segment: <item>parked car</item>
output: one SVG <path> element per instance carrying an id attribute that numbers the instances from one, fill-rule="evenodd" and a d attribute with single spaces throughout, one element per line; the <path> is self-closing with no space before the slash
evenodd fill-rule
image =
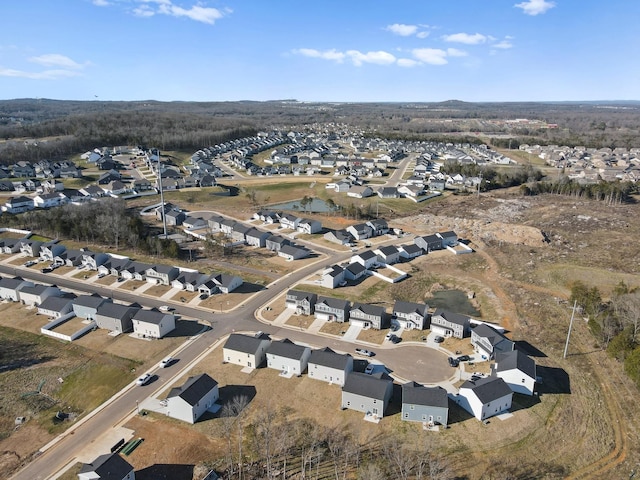
<path id="1" fill-rule="evenodd" d="M 202 293 L 201 295 L 200 293 L 199 299 L 202 300 L 203 300 L 207 299 L 209 295 L 206 293 Z"/>
<path id="2" fill-rule="evenodd" d="M 393 331 L 394 332 L 399 330 L 399 325 L 395 324 L 392 324 L 390 328 L 392 332 Z"/>
<path id="3" fill-rule="evenodd" d="M 148 373 L 145 373 L 136 380 L 136 384 L 140 386 L 144 386 L 145 385 L 150 381 L 151 377 L 152 376 Z"/>
<path id="4" fill-rule="evenodd" d="M 159 310 L 165 312 L 171 311 L 170 310 L 171 308 L 167 305 L 163 305 L 159 307 Z"/>
<path id="5" fill-rule="evenodd" d="M 32 260 L 30 260 L 23 264 L 24 267 L 30 267 L 34 265 L 39 262 Z"/>
<path id="6" fill-rule="evenodd" d="M 41 273 L 49 273 L 53 271 L 54 270 L 50 267 L 45 267 L 41 269 Z"/>
<path id="7" fill-rule="evenodd" d="M 355 351 L 358 354 L 365 356 L 370 357 L 374 356 L 374 352 L 370 351 L 366 349 L 358 348 L 356 348 Z"/>
<path id="8" fill-rule="evenodd" d="M 169 356 L 161 360 L 160 364 L 158 365 L 162 368 L 165 368 L 169 366 L 173 363 L 174 360 L 173 357 Z"/>
<path id="9" fill-rule="evenodd" d="M 390 339 L 393 344 L 396 344 L 401 342 L 402 341 L 401 337 L 400 337 L 396 335 L 392 335 L 391 339 Z"/>
<path id="10" fill-rule="evenodd" d="M 389 340 L 394 336 L 393 333 L 389 332 L 391 333 L 387 333 L 385 337 L 385 339 L 388 339 Z"/>
<path id="11" fill-rule="evenodd" d="M 435 344 L 436 343 L 440 343 L 444 342 L 444 337 L 440 336 L 436 336 L 434 339 Z"/>
<path id="12" fill-rule="evenodd" d="M 471 360 L 470 356 L 468 355 L 462 355 L 457 357 L 457 360 L 461 362 L 466 362 Z"/>
<path id="13" fill-rule="evenodd" d="M 368 374 L 372 374 L 374 370 L 374 365 L 372 364 L 368 364 L 365 370 L 365 373 Z"/>
<path id="14" fill-rule="evenodd" d="M 451 367 L 458 367 L 458 366 L 460 362 L 456 358 L 452 357 L 448 357 L 448 362 Z"/>

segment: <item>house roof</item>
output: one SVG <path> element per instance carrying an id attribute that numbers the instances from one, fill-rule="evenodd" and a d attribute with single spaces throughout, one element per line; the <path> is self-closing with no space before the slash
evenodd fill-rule
<path id="1" fill-rule="evenodd" d="M 17 278 L 0 278 L 0 288 L 11 289 L 9 290 L 14 290 L 24 283 L 26 281 L 25 280 L 19 277 L 15 277 Z"/>
<path id="2" fill-rule="evenodd" d="M 502 372 L 516 369 L 524 373 L 535 380 L 536 376 L 536 365 L 534 360 L 522 352 L 516 349 L 508 352 L 501 352 L 496 354 L 496 372 Z"/>
<path id="3" fill-rule="evenodd" d="M 348 309 L 351 303 L 347 300 L 330 297 L 319 296 L 316 305 L 316 311 L 318 306 L 323 304 L 331 308 L 336 309 Z"/>
<path id="4" fill-rule="evenodd" d="M 418 245 L 412 244 L 401 245 L 400 249 L 404 251 L 408 254 L 412 254 L 417 253 L 422 251 L 421 247 L 418 246 Z"/>
<path id="5" fill-rule="evenodd" d="M 402 385 L 402 402 L 401 403 L 448 408 L 448 395 L 446 390 L 439 386 L 433 387 L 426 387 L 412 381 Z"/>
<path id="6" fill-rule="evenodd" d="M 294 343 L 286 338 L 282 340 L 278 341 L 273 341 L 267 350 L 267 354 L 271 354 L 277 356 L 291 359 L 300 360 L 305 352 L 309 347 L 305 347 Z"/>
<path id="7" fill-rule="evenodd" d="M 438 232 L 436 235 L 440 236 L 442 238 L 450 238 L 452 237 L 457 238 L 457 234 L 453 231 L 447 231 L 443 232 Z"/>
<path id="8" fill-rule="evenodd" d="M 328 275 L 332 277 L 336 277 L 340 275 L 344 270 L 341 266 L 337 265 L 333 265 L 329 267 L 322 273 Z"/>
<path id="9" fill-rule="evenodd" d="M 134 315 L 133 319 L 142 322 L 154 324 L 159 324 L 162 320 L 167 314 L 154 309 L 147 310 L 145 309 L 141 309 Z"/>
<path id="10" fill-rule="evenodd" d="M 227 340 L 223 348 L 245 353 L 255 354 L 262 343 L 266 339 L 240 334 L 231 334 Z"/>
<path id="11" fill-rule="evenodd" d="M 309 360 L 309 364 L 315 364 L 335 369 L 344 370 L 348 363 L 350 358 L 353 358 L 348 354 L 338 354 L 328 347 L 324 348 L 319 350 L 312 350 Z"/>
<path id="12" fill-rule="evenodd" d="M 280 252 L 284 254 L 292 255 L 294 256 L 299 253 L 302 254 L 302 253 L 306 254 L 310 252 L 305 248 L 292 245 L 285 245 L 281 247 Z"/>
<path id="13" fill-rule="evenodd" d="M 359 310 L 366 314 L 375 316 L 380 317 L 384 316 L 385 312 L 385 308 L 377 305 L 366 304 L 362 303 L 354 303 L 353 308 L 352 306 L 351 312 Z"/>
<path id="14" fill-rule="evenodd" d="M 50 296 L 41 303 L 38 308 L 42 310 L 48 310 L 58 312 L 62 311 L 63 309 L 73 301 L 73 298 L 68 297 L 64 297 Z"/>
<path id="15" fill-rule="evenodd" d="M 109 303 L 105 303 L 99 306 L 97 310 L 97 315 L 98 315 L 110 318 L 121 319 L 125 317 L 129 312 L 135 312 L 141 309 L 136 307 L 113 303 Z"/>
<path id="16" fill-rule="evenodd" d="M 183 385 L 179 387 L 172 388 L 166 398 L 170 398 L 178 396 L 188 403 L 189 405 L 194 406 L 218 385 L 218 382 L 205 373 L 200 374 L 200 375 L 189 377 Z"/>
<path id="17" fill-rule="evenodd" d="M 439 316 L 445 319 L 446 321 L 464 326 L 468 324 L 470 317 L 460 314 L 447 311 L 443 309 L 438 308 L 433 314 L 431 318 Z"/>
<path id="18" fill-rule="evenodd" d="M 492 346 L 496 346 L 499 343 L 505 340 L 512 342 L 507 337 L 490 326 L 483 323 L 473 328 L 473 333 L 480 337 L 486 338 Z"/>
<path id="19" fill-rule="evenodd" d="M 420 304 L 412 302 L 408 302 L 400 300 L 396 300 L 393 308 L 393 312 L 397 312 L 409 314 L 410 313 L 416 313 L 423 317 L 427 314 L 428 305 L 424 304 Z"/>
<path id="20" fill-rule="evenodd" d="M 102 297 L 96 293 L 91 295 L 81 295 L 77 297 L 74 301 L 74 305 L 92 308 L 98 308 L 102 303 L 107 302 L 111 302 L 111 300 L 107 298 Z"/>
<path id="21" fill-rule="evenodd" d="M 101 455 L 92 462 L 82 466 L 79 473 L 84 473 L 95 472 L 100 480 L 121 480 L 127 476 L 134 468 L 116 452 L 111 454 Z"/>
<path id="22" fill-rule="evenodd" d="M 471 390 L 483 404 L 485 404 L 503 397 L 512 393 L 511 389 L 503 379 L 499 377 L 492 377 L 482 378 L 476 381 L 466 381 L 460 386 L 460 390 L 467 389 Z"/>
<path id="23" fill-rule="evenodd" d="M 350 264 L 344 269 L 350 272 L 352 274 L 357 276 L 358 275 L 365 271 L 366 271 L 366 269 L 362 264 L 358 262 L 355 262 Z"/>
<path id="24" fill-rule="evenodd" d="M 384 399 L 388 386 L 393 381 L 388 377 L 378 378 L 377 376 L 356 372 L 352 372 L 347 375 L 342 391 L 380 400 Z"/>
<path id="25" fill-rule="evenodd" d="M 381 253 L 387 256 L 390 255 L 396 254 L 399 252 L 398 248 L 392 245 L 388 245 L 390 246 L 384 246 L 378 249 L 380 253 Z"/>
<path id="26" fill-rule="evenodd" d="M 295 299 L 297 301 L 305 300 L 305 299 L 309 301 L 314 301 L 317 297 L 317 295 L 315 294 L 303 291 L 295 290 L 289 290 L 287 293 L 287 298 Z"/>
<path id="27" fill-rule="evenodd" d="M 366 250 L 363 252 L 359 253 L 356 255 L 354 255 L 354 257 L 358 257 L 366 261 L 372 259 L 377 258 L 376 254 L 372 251 L 370 250 Z"/>
<path id="28" fill-rule="evenodd" d="M 267 242 L 270 242 L 279 244 L 284 245 L 289 244 L 289 240 L 283 237 L 276 235 L 272 235 L 267 238 Z"/>

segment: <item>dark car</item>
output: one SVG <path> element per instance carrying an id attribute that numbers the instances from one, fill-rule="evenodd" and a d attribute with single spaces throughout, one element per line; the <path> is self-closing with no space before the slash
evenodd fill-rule
<path id="1" fill-rule="evenodd" d="M 53 271 L 54 270 L 50 267 L 45 267 L 41 269 L 41 272 L 44 273 L 49 273 Z"/>
<path id="2" fill-rule="evenodd" d="M 466 362 L 471 360 L 470 356 L 466 355 L 462 355 L 457 357 L 457 360 L 461 362 Z"/>
<path id="3" fill-rule="evenodd" d="M 436 336 L 434 339 L 435 344 L 436 343 L 440 343 L 444 342 L 444 337 L 440 336 Z"/>
<path id="4" fill-rule="evenodd" d="M 390 328 L 391 331 L 395 331 L 394 332 L 399 330 L 399 325 L 395 324 L 392 324 Z"/>
<path id="5" fill-rule="evenodd" d="M 209 295 L 207 293 L 203 293 L 199 296 L 200 300 L 204 300 L 208 298 Z"/>
<path id="6" fill-rule="evenodd" d="M 457 367 L 459 364 L 460 363 L 458 359 L 453 357 L 448 357 L 448 362 L 451 367 Z"/>
<path id="7" fill-rule="evenodd" d="M 391 339 L 391 342 L 395 344 L 400 343 L 402 340 L 402 338 L 394 335 Z"/>
<path id="8" fill-rule="evenodd" d="M 355 352 L 361 355 L 369 357 L 374 356 L 374 352 L 365 349 L 357 348 L 356 347 Z"/>

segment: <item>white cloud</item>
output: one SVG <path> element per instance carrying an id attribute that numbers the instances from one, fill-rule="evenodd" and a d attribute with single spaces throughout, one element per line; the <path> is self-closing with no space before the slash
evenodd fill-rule
<path id="1" fill-rule="evenodd" d="M 93 3 L 96 6 L 109 6 L 111 3 L 109 1 L 105 0 L 93 0 L 92 4 Z"/>
<path id="2" fill-rule="evenodd" d="M 397 65 L 401 67 L 409 68 L 421 65 L 419 61 L 411 59 L 406 58 L 402 58 L 397 60 Z"/>
<path id="3" fill-rule="evenodd" d="M 416 34 L 416 37 L 423 39 L 428 37 L 430 33 L 427 31 L 421 31 Z"/>
<path id="4" fill-rule="evenodd" d="M 425 48 L 411 50 L 413 55 L 413 56 L 421 62 L 424 63 L 434 65 L 443 65 L 448 63 L 447 58 L 447 52 L 441 49 Z"/>
<path id="5" fill-rule="evenodd" d="M 363 53 L 359 51 L 355 50 L 350 50 L 345 53 L 350 57 L 355 66 L 360 66 L 364 63 L 371 63 L 381 65 L 388 65 L 392 64 L 396 62 L 396 57 L 388 52 L 382 51 L 376 51 Z"/>
<path id="6" fill-rule="evenodd" d="M 78 71 L 63 70 L 47 70 L 40 72 L 29 72 L 12 69 L 8 69 L 0 67 L 0 77 L 6 77 L 23 78 L 41 80 L 52 80 L 60 78 L 67 78 L 81 75 Z"/>
<path id="7" fill-rule="evenodd" d="M 400 36 L 410 36 L 415 34 L 418 30 L 418 25 L 413 25 L 399 24 L 395 24 L 389 25 L 384 29 Z"/>
<path id="8" fill-rule="evenodd" d="M 493 49 L 494 48 L 503 49 L 509 49 L 513 47 L 513 45 L 509 40 L 505 39 L 495 44 L 492 44 Z"/>
<path id="9" fill-rule="evenodd" d="M 464 57 L 468 55 L 468 53 L 462 50 L 457 49 L 453 48 L 447 48 L 446 52 L 447 56 L 454 57 Z"/>
<path id="10" fill-rule="evenodd" d="M 152 17 L 156 15 L 165 15 L 178 18 L 187 18 L 191 20 L 207 24 L 212 25 L 218 20 L 233 12 L 229 9 L 221 9 L 203 6 L 201 2 L 185 7 L 176 4 L 171 0 L 118 0 L 117 2 L 113 0 L 92 0 L 93 4 L 97 6 L 122 5 L 128 5 L 133 4 L 133 7 L 126 7 L 129 13 L 139 17 Z"/>
<path id="11" fill-rule="evenodd" d="M 197 5 L 192 6 L 187 9 L 175 5 L 170 2 L 163 2 L 159 5 L 158 12 L 159 13 L 176 17 L 186 17 L 192 20 L 212 25 L 218 20 L 224 16 L 224 13 L 218 9 L 210 7 L 204 7 Z"/>
<path id="12" fill-rule="evenodd" d="M 550 1 L 542 0 L 527 0 L 523 2 L 513 5 L 517 8 L 521 8 L 525 14 L 535 16 L 539 14 L 543 14 L 549 10 L 555 7 L 555 3 Z"/>
<path id="13" fill-rule="evenodd" d="M 303 48 L 299 49 L 293 50 L 293 53 L 313 58 L 320 58 L 326 60 L 331 60 L 340 63 L 344 60 L 345 54 L 334 49 L 324 51 L 320 51 L 315 49 Z"/>
<path id="14" fill-rule="evenodd" d="M 28 59 L 30 62 L 35 63 L 47 67 L 61 67 L 75 69 L 79 69 L 83 68 L 83 65 L 79 64 L 70 58 L 66 56 L 59 54 L 46 54 L 41 56 L 31 57 Z"/>
<path id="15" fill-rule="evenodd" d="M 469 45 L 474 45 L 481 44 L 486 42 L 488 38 L 484 35 L 478 33 L 474 34 L 460 33 L 449 35 L 443 36 L 443 40 L 447 42 L 468 44 Z"/>
<path id="16" fill-rule="evenodd" d="M 141 5 L 141 6 L 134 8 L 133 11 L 134 15 L 141 17 L 149 17 L 153 16 L 157 13 L 148 6 L 146 5 Z"/>

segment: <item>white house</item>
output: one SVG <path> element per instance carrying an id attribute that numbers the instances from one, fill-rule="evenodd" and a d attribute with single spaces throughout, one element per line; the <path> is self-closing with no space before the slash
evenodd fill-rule
<path id="1" fill-rule="evenodd" d="M 273 341 L 266 352 L 267 363 L 267 367 L 278 370 L 285 374 L 290 374 L 300 376 L 307 368 L 308 362 L 311 352 L 309 347 L 298 345 L 285 338 L 280 341 Z"/>
<path id="2" fill-rule="evenodd" d="M 260 366 L 266 359 L 266 352 L 271 343 L 269 337 L 265 335 L 256 336 L 252 336 L 240 334 L 231 334 L 223 347 L 223 361 L 227 363 L 231 363 L 245 367 L 256 368 Z"/>
<path id="3" fill-rule="evenodd" d="M 171 389 L 167 397 L 167 416 L 181 420 L 193 424 L 218 400 L 219 396 L 218 382 L 205 373 L 199 375 L 189 377 L 183 385 Z"/>
<path id="4" fill-rule="evenodd" d="M 309 358 L 308 365 L 308 376 L 311 378 L 333 384 L 343 385 L 348 374 L 353 371 L 353 357 L 348 354 L 339 354 L 327 347 L 319 350 L 313 350 Z"/>
<path id="5" fill-rule="evenodd" d="M 373 251 L 369 250 L 364 251 L 356 254 L 351 257 L 350 263 L 359 263 L 363 265 L 367 269 L 373 268 L 377 265 L 378 261 L 378 257 Z"/>
<path id="6" fill-rule="evenodd" d="M 508 352 L 513 350 L 515 344 L 509 339 L 497 330 L 486 324 L 482 323 L 471 330 L 471 342 L 476 352 L 488 358 L 494 358 L 494 355 L 499 352 Z"/>
<path id="7" fill-rule="evenodd" d="M 31 286 L 24 286 L 20 291 L 19 296 L 22 303 L 28 306 L 38 306 L 44 302 L 47 298 L 62 295 L 60 290 L 57 286 L 53 286 L 38 284 Z"/>
<path id="8" fill-rule="evenodd" d="M 320 232 L 322 229 L 322 225 L 320 221 L 310 219 L 306 218 L 302 218 L 297 226 L 297 230 L 302 233 L 312 234 Z"/>
<path id="9" fill-rule="evenodd" d="M 345 269 L 338 265 L 333 265 L 326 268 L 323 272 L 321 278 L 320 283 L 323 287 L 332 289 L 336 288 L 342 284 L 345 280 Z"/>
<path id="10" fill-rule="evenodd" d="M 533 395 L 535 390 L 536 376 L 536 365 L 534 360 L 519 350 L 515 350 L 503 353 L 497 353 L 493 367 L 496 376 L 503 379 L 513 392 L 528 395 Z"/>
<path id="11" fill-rule="evenodd" d="M 482 378 L 476 381 L 467 381 L 462 384 L 457 395 L 453 398 L 455 402 L 475 417 L 481 421 L 506 411 L 511 408 L 513 392 L 502 378 L 490 376 L 486 378 Z"/>
<path id="12" fill-rule="evenodd" d="M 161 338 L 175 329 L 175 317 L 173 314 L 152 309 L 151 310 L 141 309 L 132 317 L 134 333 L 145 338 Z"/>

